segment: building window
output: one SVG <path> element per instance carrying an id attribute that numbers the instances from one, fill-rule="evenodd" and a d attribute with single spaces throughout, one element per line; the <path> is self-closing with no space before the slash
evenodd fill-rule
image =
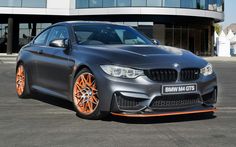
<path id="1" fill-rule="evenodd" d="M 165 45 L 169 46 L 173 46 L 174 45 L 173 40 L 174 42 L 174 30 L 173 25 L 166 25 L 165 34 Z"/>
<path id="2" fill-rule="evenodd" d="M 31 23 L 20 23 L 19 26 L 19 42 L 18 47 L 20 48 L 25 45 L 29 43 L 33 38 L 33 36 L 34 38 L 36 34 L 37 35 L 46 28 L 52 24 L 50 23 L 39 23 L 35 24 Z M 36 29 L 35 31 L 34 33 L 34 29 Z"/>
<path id="3" fill-rule="evenodd" d="M 42 8 L 46 8 L 47 1 L 45 0 L 22 0 L 22 7 L 29 7 Z"/>
<path id="4" fill-rule="evenodd" d="M 52 25 L 51 23 L 37 23 L 36 26 L 36 35 L 37 35 L 41 32 L 48 27 Z"/>
<path id="5" fill-rule="evenodd" d="M 76 0 L 76 7 L 77 9 L 82 8 L 104 8 L 123 7 L 157 7 L 176 8 L 189 8 L 194 9 L 209 10 L 213 11 L 222 12 L 224 11 L 224 0 Z M 32 1 L 30 0 L 15 0 L 16 2 L 17 3 L 13 3 L 14 0 L 9 1 L 1 0 L 0 1 L 0 7 L 4 5 L 25 5 L 23 4 L 25 3 L 21 4 L 21 1 Z M 41 6 L 39 4 L 39 7 L 44 7 L 42 3 Z M 47 0 L 40 0 L 41 2 Z M 28 4 L 27 2 L 28 6 L 30 3 Z"/>
<path id="6" fill-rule="evenodd" d="M 131 0 L 117 0 L 117 6 L 120 7 L 130 7 L 131 5 Z"/>
<path id="7" fill-rule="evenodd" d="M 217 11 L 219 12 L 223 12 L 223 0 L 217 0 L 217 5 L 216 3 L 217 7 Z"/>
<path id="8" fill-rule="evenodd" d="M 20 48 L 25 45 L 31 41 L 32 25 L 31 23 L 23 23 L 19 24 L 19 48 Z"/>
<path id="9" fill-rule="evenodd" d="M 208 6 L 208 10 L 216 11 L 217 9 L 217 2 L 216 4 L 217 0 L 209 0 Z"/>
<path id="10" fill-rule="evenodd" d="M 21 0 L 0 0 L 0 7 L 21 7 Z"/>
<path id="11" fill-rule="evenodd" d="M 207 8 L 206 4 L 206 0 L 197 0 L 197 9 L 200 9 L 205 10 Z"/>
<path id="12" fill-rule="evenodd" d="M 162 5 L 162 0 L 147 0 L 147 6 L 151 6 L 155 7 L 156 6 L 161 7 Z"/>
<path id="13" fill-rule="evenodd" d="M 180 6 L 180 0 L 163 0 L 163 3 L 165 7 L 175 7 L 179 8 Z"/>
<path id="14" fill-rule="evenodd" d="M 179 48 L 182 47 L 182 39 L 181 41 L 182 35 L 182 27 L 180 26 L 175 26 L 174 29 L 173 34 L 174 32 L 174 36 L 173 40 L 174 46 Z"/>
<path id="15" fill-rule="evenodd" d="M 116 0 L 103 0 L 103 7 L 115 7 L 116 5 Z"/>
<path id="16" fill-rule="evenodd" d="M 181 8 L 197 8 L 197 4 L 196 0 L 181 0 Z"/>
<path id="17" fill-rule="evenodd" d="M 132 6 L 146 6 L 146 0 L 132 0 Z"/>
<path id="18" fill-rule="evenodd" d="M 0 7 L 26 7 L 41 8 L 46 8 L 47 2 L 47 0 L 0 0 Z"/>
<path id="19" fill-rule="evenodd" d="M 89 7 L 92 7 L 97 8 L 102 7 L 102 0 L 90 0 Z"/>
<path id="20" fill-rule="evenodd" d="M 6 53 L 7 46 L 7 42 L 8 32 L 7 34 L 8 29 L 8 25 L 6 24 L 0 24 L 0 53 Z"/>
<path id="21" fill-rule="evenodd" d="M 87 0 L 76 0 L 76 8 L 88 8 L 89 6 L 89 1 Z"/>

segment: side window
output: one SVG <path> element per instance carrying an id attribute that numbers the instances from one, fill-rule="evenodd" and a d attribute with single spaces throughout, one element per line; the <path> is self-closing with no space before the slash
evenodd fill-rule
<path id="1" fill-rule="evenodd" d="M 50 31 L 50 29 L 47 30 L 42 33 L 34 40 L 34 44 L 37 45 L 46 45 L 47 37 Z"/>
<path id="2" fill-rule="evenodd" d="M 52 40 L 61 39 L 68 39 L 69 38 L 69 34 L 67 28 L 64 26 L 57 26 L 53 28 L 52 29 L 48 38 L 48 43 L 52 41 Z"/>

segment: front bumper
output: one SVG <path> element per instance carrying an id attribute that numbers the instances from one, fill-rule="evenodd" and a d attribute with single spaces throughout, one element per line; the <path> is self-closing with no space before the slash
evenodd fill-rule
<path id="1" fill-rule="evenodd" d="M 213 106 L 217 101 L 217 84 L 216 75 L 214 74 L 206 77 L 202 76 L 196 81 L 186 82 L 177 81 L 172 83 L 159 83 L 151 80 L 145 76 L 141 76 L 135 79 L 127 79 L 115 78 L 105 74 L 106 73 L 101 72 L 96 76 L 99 93 L 100 101 L 100 107 L 101 111 L 111 112 L 114 115 L 134 117 L 141 117 L 162 116 L 197 113 L 213 112 L 217 109 Z M 190 83 L 197 84 L 197 92 L 185 94 L 181 94 L 175 95 L 170 96 L 162 95 L 162 85 L 188 84 Z"/>

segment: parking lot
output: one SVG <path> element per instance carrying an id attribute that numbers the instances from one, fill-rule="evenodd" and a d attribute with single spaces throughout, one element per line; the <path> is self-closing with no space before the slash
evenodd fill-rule
<path id="1" fill-rule="evenodd" d="M 200 115 L 177 116 L 149 118 L 129 118 L 115 117 L 111 116 L 107 119 L 94 121 L 81 119 L 76 116 L 73 110 L 70 102 L 53 97 L 44 95 L 39 95 L 33 99 L 20 99 L 16 96 L 14 83 L 15 75 L 15 64 L 0 64 L 0 146 L 6 147 L 9 146 L 20 146 L 24 147 L 29 146 L 76 146 L 89 147 L 118 146 L 122 147 L 126 146 L 130 147 L 157 146 L 176 146 L 180 147 L 189 146 L 228 146 L 236 146 L 236 61 L 228 61 L 211 61 L 218 75 L 219 88 L 218 111 L 214 117 L 204 117 Z"/>

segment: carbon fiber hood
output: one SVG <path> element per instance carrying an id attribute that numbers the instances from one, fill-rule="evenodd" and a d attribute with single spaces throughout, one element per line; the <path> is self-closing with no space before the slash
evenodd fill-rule
<path id="1" fill-rule="evenodd" d="M 121 45 L 107 45 L 105 46 L 86 46 L 84 49 L 88 52 L 92 53 L 94 55 L 95 53 L 97 57 L 100 57 L 110 61 L 111 62 L 110 64 L 125 66 L 142 69 L 159 68 L 173 68 L 173 64 L 178 64 L 180 68 L 186 68 L 191 67 L 202 68 L 207 65 L 207 62 L 201 58 L 195 55 L 190 52 L 185 50 L 167 46 L 163 46 L 159 45 L 160 46 L 148 45 L 127 46 Z"/>

